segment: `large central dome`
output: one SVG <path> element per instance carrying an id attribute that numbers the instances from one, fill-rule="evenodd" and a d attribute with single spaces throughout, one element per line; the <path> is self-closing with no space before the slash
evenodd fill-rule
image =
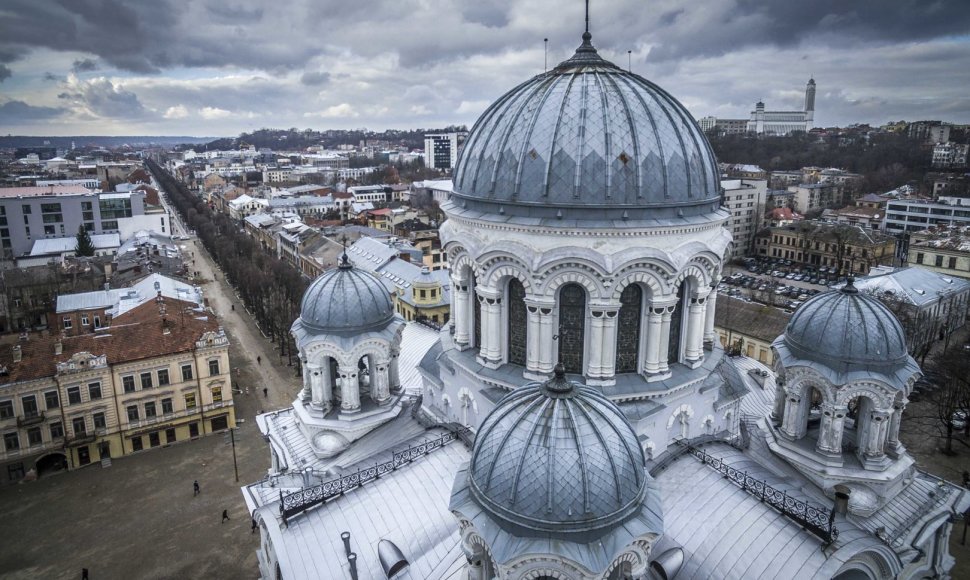
<path id="1" fill-rule="evenodd" d="M 663 219 L 713 214 L 721 204 L 717 165 L 709 143 L 690 114 L 676 99 L 654 84 L 599 57 L 587 32 L 575 55 L 548 72 L 535 77 L 506 93 L 483 114 L 471 131 L 457 165 L 454 180 L 454 201 L 461 207 L 486 213 L 538 218 L 587 219 Z"/>

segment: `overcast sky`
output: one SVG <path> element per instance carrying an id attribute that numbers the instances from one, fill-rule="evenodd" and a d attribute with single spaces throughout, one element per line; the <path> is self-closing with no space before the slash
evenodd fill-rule
<path id="1" fill-rule="evenodd" d="M 474 122 L 492 100 L 543 70 L 543 38 L 548 38 L 550 66 L 572 55 L 583 29 L 583 2 L 576 0 L 124 0 L 4 0 L 0 6 L 0 133 L 37 135 L 178 135 L 227 136 L 258 128 L 415 128 Z M 806 80 L 813 74 L 818 84 L 816 125 L 927 119 L 970 123 L 970 4 L 962 0 L 592 0 L 592 40 L 602 55 L 625 67 L 631 50 L 633 71 L 659 84 L 684 103 L 694 116 L 745 117 L 759 98 L 770 109 L 801 108 Z"/>

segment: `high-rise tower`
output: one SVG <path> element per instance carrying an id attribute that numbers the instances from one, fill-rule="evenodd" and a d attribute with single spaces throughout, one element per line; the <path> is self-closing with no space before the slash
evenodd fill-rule
<path id="1" fill-rule="evenodd" d="M 810 78 L 806 86 L 805 99 L 806 125 L 806 130 L 812 129 L 813 125 L 815 104 L 816 84 L 814 78 Z"/>

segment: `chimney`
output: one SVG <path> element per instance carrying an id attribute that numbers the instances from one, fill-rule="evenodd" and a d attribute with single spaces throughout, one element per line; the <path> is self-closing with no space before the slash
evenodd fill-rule
<path id="1" fill-rule="evenodd" d="M 341 538 L 343 542 L 345 550 L 345 554 L 350 555 L 351 553 L 350 544 L 350 540 L 351 534 L 346 531 L 341 533 Z"/>
<path id="2" fill-rule="evenodd" d="M 54 344 L 54 354 L 55 356 L 60 355 L 63 353 L 63 344 L 61 340 L 57 340 Z"/>
<path id="3" fill-rule="evenodd" d="M 835 491 L 835 497 L 834 512 L 843 516 L 847 514 L 850 495 L 850 490 L 846 488 L 845 491 Z"/>
<path id="4" fill-rule="evenodd" d="M 22 358 L 22 351 L 21 346 L 18 344 L 13 346 L 12 350 L 13 354 L 13 362 L 21 362 Z"/>
<path id="5" fill-rule="evenodd" d="M 358 580 L 358 574 L 357 567 L 356 563 L 357 557 L 356 553 L 350 553 L 347 557 L 350 569 L 350 575 L 352 580 Z"/>

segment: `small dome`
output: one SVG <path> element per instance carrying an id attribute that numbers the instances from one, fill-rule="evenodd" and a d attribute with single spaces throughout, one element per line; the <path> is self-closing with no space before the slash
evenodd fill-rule
<path id="1" fill-rule="evenodd" d="M 358 332 L 382 326 L 394 318 L 394 311 L 390 295 L 380 280 L 373 275 L 352 266 L 344 254 L 341 265 L 325 273 L 312 282 L 302 298 L 300 321 L 303 327 L 311 332 L 326 333 Z"/>
<path id="2" fill-rule="evenodd" d="M 533 530 L 562 533 L 591 531 L 620 524 L 627 517 L 639 511 L 647 488 L 644 456 L 634 431 L 617 407 L 597 390 L 567 380 L 560 365 L 555 377 L 546 383 L 530 383 L 507 395 L 484 421 L 477 434 L 469 468 L 469 481 L 472 495 L 481 507 L 497 518 Z"/>
<path id="3" fill-rule="evenodd" d="M 797 310 L 786 327 L 784 342 L 790 351 L 797 357 L 826 364 L 837 362 L 845 365 L 884 366 L 903 364 L 907 363 L 908 353 L 904 331 L 896 317 L 878 299 L 859 292 L 851 279 L 842 289 L 827 292 L 810 299 Z"/>
<path id="4" fill-rule="evenodd" d="M 453 202 L 470 210 L 513 216 L 585 220 L 660 219 L 712 214 L 720 207 L 720 184 L 717 163 L 706 137 L 683 105 L 658 86 L 599 57 L 587 32 L 574 56 L 548 72 L 536 76 L 505 94 L 485 111 L 473 127 L 465 143 L 455 170 Z"/>
<path id="5" fill-rule="evenodd" d="M 314 449 L 321 457 L 326 458 L 334 456 L 338 454 L 348 447 L 350 443 L 346 437 L 339 433 L 332 431 L 322 431 L 313 436 L 312 443 Z"/>

